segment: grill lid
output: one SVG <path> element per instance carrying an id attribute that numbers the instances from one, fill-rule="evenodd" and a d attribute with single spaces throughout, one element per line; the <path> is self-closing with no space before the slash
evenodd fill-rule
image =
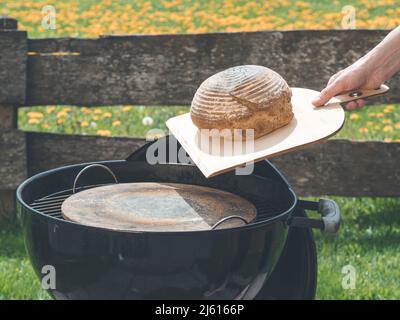
<path id="1" fill-rule="evenodd" d="M 62 214 L 66 219 L 83 224 L 117 230 L 134 231 L 186 231 L 219 229 L 236 227 L 252 221 L 256 216 L 257 211 L 254 205 L 245 199 L 234 194 L 217 189 L 194 185 L 170 183 L 156 183 L 144 182 L 142 183 L 127 183 L 102 186 L 83 191 L 71 196 L 64 201 L 61 208 Z"/>

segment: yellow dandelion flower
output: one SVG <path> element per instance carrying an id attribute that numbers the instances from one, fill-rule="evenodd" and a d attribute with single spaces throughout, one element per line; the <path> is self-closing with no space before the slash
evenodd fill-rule
<path id="1" fill-rule="evenodd" d="M 162 133 L 148 133 L 146 136 L 146 140 L 153 140 L 158 139 L 164 136 Z"/>
<path id="2" fill-rule="evenodd" d="M 48 123 L 44 123 L 42 126 L 43 129 L 48 129 L 49 128 L 49 124 Z"/>
<path id="3" fill-rule="evenodd" d="M 107 130 L 98 130 L 97 133 L 98 135 L 103 136 L 109 136 L 111 135 L 111 131 Z"/>
<path id="4" fill-rule="evenodd" d="M 360 118 L 358 114 L 354 113 L 353 112 L 350 116 L 350 120 L 358 120 Z"/>
<path id="5" fill-rule="evenodd" d="M 368 116 L 373 117 L 377 116 L 376 115 L 374 112 L 370 112 L 369 114 L 368 112 Z"/>
<path id="6" fill-rule="evenodd" d="M 359 131 L 359 132 L 363 133 L 367 133 L 369 131 L 368 128 L 362 127 L 364 128 L 360 128 Z"/>
<path id="7" fill-rule="evenodd" d="M 307 8 L 305 7 L 310 7 L 311 5 L 311 4 L 307 2 L 297 1 L 295 4 L 295 6 L 300 7 Z"/>
<path id="8" fill-rule="evenodd" d="M 391 113 L 393 112 L 395 108 L 394 105 L 389 105 L 384 108 L 384 113 Z"/>
<path id="9" fill-rule="evenodd" d="M 116 120 L 112 122 L 112 126 L 117 127 L 115 126 L 120 126 L 121 125 L 121 121 L 117 120 Z"/>
<path id="10" fill-rule="evenodd" d="M 371 121 L 367 121 L 367 125 L 370 126 L 374 125 L 373 124 L 373 122 Z"/>
<path id="11" fill-rule="evenodd" d="M 98 121 L 99 119 L 99 117 L 95 115 L 91 118 L 95 121 Z"/>
<path id="12" fill-rule="evenodd" d="M 101 114 L 102 114 L 102 110 L 97 108 L 94 110 L 94 114 L 98 115 Z"/>
<path id="13" fill-rule="evenodd" d="M 67 107 L 66 107 L 61 110 L 67 113 L 71 112 L 73 110 L 71 108 Z"/>
<path id="14" fill-rule="evenodd" d="M 57 120 L 57 124 L 59 124 L 60 125 L 65 123 L 65 119 L 61 118 Z"/>
<path id="15" fill-rule="evenodd" d="M 29 118 L 38 119 L 39 119 L 43 118 L 43 114 L 41 112 L 37 112 L 31 111 L 33 112 L 28 112 L 27 114 Z"/>
<path id="16" fill-rule="evenodd" d="M 379 125 L 374 125 L 374 127 L 373 128 L 377 130 L 381 128 L 380 127 Z"/>
<path id="17" fill-rule="evenodd" d="M 384 119 L 381 121 L 385 124 L 391 124 L 392 122 L 392 120 L 390 119 Z"/>
<path id="18" fill-rule="evenodd" d="M 395 124 L 395 128 L 398 129 L 400 129 L 400 122 L 399 122 Z"/>
<path id="19" fill-rule="evenodd" d="M 112 113 L 108 112 L 107 112 L 103 114 L 103 117 L 106 118 L 111 118 L 112 117 Z"/>
<path id="20" fill-rule="evenodd" d="M 80 111 L 85 114 L 86 114 L 90 113 L 90 109 L 87 107 L 84 107 L 80 108 Z"/>
<path id="21" fill-rule="evenodd" d="M 83 121 L 83 123 L 82 121 L 80 125 L 82 128 L 87 127 L 89 126 L 89 122 L 87 121 Z"/>
<path id="22" fill-rule="evenodd" d="M 384 142 L 392 142 L 392 139 L 390 138 L 386 138 L 385 137 Z"/>
<path id="23" fill-rule="evenodd" d="M 384 114 L 380 112 L 381 113 L 377 113 L 376 116 L 377 118 L 381 118 L 385 115 Z"/>
<path id="24" fill-rule="evenodd" d="M 48 106 L 46 109 L 47 113 L 49 114 L 53 113 L 56 108 L 54 107 L 56 106 Z"/>
<path id="25" fill-rule="evenodd" d="M 393 127 L 389 125 L 387 125 L 383 127 L 383 131 L 386 132 L 392 131 L 393 129 Z"/>
<path id="26" fill-rule="evenodd" d="M 35 125 L 39 123 L 40 121 L 40 120 L 36 118 L 32 118 L 28 120 L 28 124 L 33 125 Z"/>
<path id="27" fill-rule="evenodd" d="M 61 111 L 57 113 L 57 118 L 61 118 L 66 117 L 68 116 L 67 112 L 63 111 Z"/>
<path id="28" fill-rule="evenodd" d="M 126 106 L 124 107 L 123 107 L 122 111 L 124 112 L 128 112 L 132 110 L 132 106 Z"/>

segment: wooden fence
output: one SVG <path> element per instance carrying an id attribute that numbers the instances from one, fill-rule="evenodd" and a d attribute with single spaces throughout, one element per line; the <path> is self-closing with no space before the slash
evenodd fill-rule
<path id="1" fill-rule="evenodd" d="M 310 30 L 199 34 L 195 35 L 155 35 L 107 36 L 94 39 L 61 38 L 47 39 L 29 39 L 26 32 L 17 28 L 17 21 L 9 18 L 0 18 L 0 214 L 7 215 L 13 212 L 15 188 L 27 177 L 37 172 L 63 165 L 86 161 L 123 158 L 145 142 L 141 139 L 129 138 L 105 138 L 101 137 L 22 132 L 17 129 L 17 111 L 19 107 L 39 105 L 82 105 L 86 106 L 132 104 L 155 105 L 189 105 L 197 86 L 207 77 L 230 66 L 245 64 L 256 64 L 268 66 L 282 75 L 290 85 L 320 90 L 332 74 L 353 62 L 380 41 L 389 32 L 384 30 Z M 400 196 L 400 171 L 399 167 L 400 143 L 364 142 L 331 139 L 323 143 L 273 159 L 300 195 Z M 396 76 L 389 83 L 391 92 L 373 103 L 400 102 L 400 77 Z"/>

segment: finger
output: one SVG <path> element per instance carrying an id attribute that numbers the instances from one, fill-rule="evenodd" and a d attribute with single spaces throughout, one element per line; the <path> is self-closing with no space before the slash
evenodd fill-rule
<path id="1" fill-rule="evenodd" d="M 343 85 L 342 81 L 338 80 L 336 80 L 333 82 L 320 92 L 320 94 L 312 100 L 313 105 L 316 106 L 321 106 L 325 104 L 327 102 L 334 96 L 338 94 L 343 91 Z"/>
<path id="2" fill-rule="evenodd" d="M 357 103 L 357 108 L 361 108 L 366 104 L 366 100 L 364 99 L 359 99 L 355 102 Z"/>
<path id="3" fill-rule="evenodd" d="M 350 102 L 345 105 L 345 109 L 349 111 L 353 111 L 353 110 L 357 109 L 358 105 L 356 101 L 352 101 Z"/>
<path id="4" fill-rule="evenodd" d="M 327 84 L 328 85 L 330 85 L 332 82 L 333 84 L 333 82 L 337 77 L 339 75 L 336 74 L 332 76 L 329 80 Z"/>
<path id="5" fill-rule="evenodd" d="M 327 85 L 329 85 L 335 81 L 342 72 L 343 71 L 339 71 L 339 72 L 333 75 L 329 80 Z"/>
<path id="6" fill-rule="evenodd" d="M 361 108 L 366 104 L 366 100 L 364 99 L 357 99 L 359 100 L 352 101 L 346 104 L 345 109 L 349 111 L 351 111 L 356 110 Z"/>

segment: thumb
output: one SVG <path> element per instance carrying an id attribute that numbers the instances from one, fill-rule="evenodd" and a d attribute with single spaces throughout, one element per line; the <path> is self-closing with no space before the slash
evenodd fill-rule
<path id="1" fill-rule="evenodd" d="M 312 100 L 312 103 L 316 106 L 321 106 L 328 102 L 331 98 L 340 93 L 343 91 L 343 86 L 341 81 L 333 81 L 333 82 L 320 92 L 320 94 Z"/>

